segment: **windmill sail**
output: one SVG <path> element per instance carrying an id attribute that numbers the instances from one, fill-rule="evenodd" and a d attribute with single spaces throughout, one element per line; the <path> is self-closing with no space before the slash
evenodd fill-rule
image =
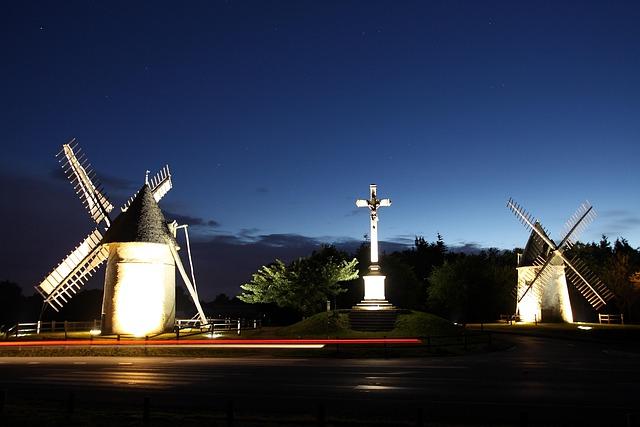
<path id="1" fill-rule="evenodd" d="M 168 165 L 165 165 L 154 177 L 146 179 L 156 202 L 159 202 L 168 191 L 171 190 L 172 186 L 171 174 Z M 121 209 L 122 212 L 127 211 L 132 201 L 137 197 L 138 192 L 136 192 L 124 205 Z"/>
<path id="2" fill-rule="evenodd" d="M 86 282 L 91 276 L 94 270 L 98 268 L 108 257 L 108 249 L 101 244 L 103 235 L 96 229 L 88 236 L 38 285 L 35 288 L 56 311 L 64 305 Z"/>
<path id="3" fill-rule="evenodd" d="M 598 310 L 615 296 L 600 280 L 594 273 L 590 271 L 584 263 L 576 257 L 570 260 L 565 260 L 565 264 L 569 267 L 566 271 L 566 275 L 569 280 L 578 290 L 594 309 Z"/>
<path id="4" fill-rule="evenodd" d="M 93 219 L 98 224 L 104 220 L 108 226 L 110 225 L 108 214 L 113 209 L 113 205 L 108 201 L 101 188 L 100 183 L 95 180 L 95 175 L 77 145 L 73 145 L 75 139 L 68 144 L 64 144 L 62 150 L 58 155 L 64 155 L 63 167 L 68 178 L 75 187 L 77 193 Z"/>
<path id="5" fill-rule="evenodd" d="M 159 202 L 162 198 L 172 187 L 171 175 L 169 170 L 169 166 L 165 165 L 156 175 L 149 180 L 149 184 L 154 196 L 155 202 Z"/>
<path id="6" fill-rule="evenodd" d="M 548 236 L 548 231 L 544 230 L 540 224 L 532 215 L 510 198 L 508 201 L 507 206 L 516 216 L 520 222 L 524 225 L 526 229 L 531 230 L 537 234 L 542 240 L 554 250 L 556 249 L 556 245 Z"/>
<path id="7" fill-rule="evenodd" d="M 553 257 L 554 256 L 548 256 L 545 258 L 540 256 L 533 261 L 533 265 L 537 268 L 535 272 L 529 271 L 525 272 L 525 280 L 528 285 L 526 288 L 520 288 L 518 294 L 518 298 L 517 302 L 520 303 L 527 293 L 532 290 L 539 299 L 542 294 L 545 285 L 549 280 L 550 277 L 548 268 Z"/>
<path id="8" fill-rule="evenodd" d="M 561 243 L 557 246 L 567 249 L 571 248 L 577 241 L 580 235 L 595 218 L 596 214 L 591 205 L 587 202 L 584 202 L 570 218 L 565 225 Z"/>

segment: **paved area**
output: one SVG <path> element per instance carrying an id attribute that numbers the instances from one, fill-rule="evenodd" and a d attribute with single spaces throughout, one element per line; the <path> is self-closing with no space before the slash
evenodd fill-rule
<path id="1" fill-rule="evenodd" d="M 505 351 L 465 356 L 404 359 L 275 358 L 265 357 L 235 358 L 152 358 L 88 357 L 56 358 L 0 358 L 0 388 L 7 390 L 7 402 L 31 402 L 37 407 L 38 400 L 57 399 L 62 403 L 72 390 L 79 406 L 96 404 L 115 409 L 141 403 L 145 397 L 151 399 L 155 408 L 177 412 L 189 410 L 223 412 L 231 401 L 237 414 L 266 413 L 314 413 L 320 406 L 330 416 L 355 417 L 364 421 L 396 419 L 408 423 L 431 420 L 442 423 L 530 425 L 634 425 L 637 414 L 637 393 L 640 383 L 640 357 L 637 353 L 599 343 L 578 342 L 527 336 L 508 336 L 513 346 Z"/>

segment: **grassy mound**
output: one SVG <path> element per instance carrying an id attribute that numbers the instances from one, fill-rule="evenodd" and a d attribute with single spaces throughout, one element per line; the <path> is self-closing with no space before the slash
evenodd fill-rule
<path id="1" fill-rule="evenodd" d="M 264 330 L 258 335 L 265 336 L 296 338 L 324 338 L 329 337 L 333 338 L 398 337 L 419 337 L 449 335 L 455 335 L 461 333 L 461 328 L 442 318 L 428 313 L 413 311 L 408 314 L 400 314 L 396 323 L 396 328 L 390 331 L 378 332 L 370 332 L 354 331 L 349 328 L 348 313 L 332 311 L 320 313 L 289 326 Z"/>

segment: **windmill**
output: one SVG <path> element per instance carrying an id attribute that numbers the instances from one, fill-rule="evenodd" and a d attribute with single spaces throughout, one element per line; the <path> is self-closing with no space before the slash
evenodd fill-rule
<path id="1" fill-rule="evenodd" d="M 595 217 L 595 212 L 588 202 L 583 203 L 565 225 L 563 234 L 558 245 L 550 238 L 548 233 L 535 218 L 510 198 L 507 204 L 508 207 L 531 233 L 523 253 L 518 260 L 518 280 L 516 296 L 517 300 L 516 311 L 522 321 L 528 322 L 559 319 L 569 323 L 573 323 L 573 314 L 570 302 L 567 279 L 596 311 L 600 311 L 614 295 L 586 266 L 577 256 L 570 259 L 564 253 L 576 243 L 578 237 Z"/>
<path id="2" fill-rule="evenodd" d="M 115 215 L 113 208 L 85 157 L 74 139 L 62 147 L 58 155 L 66 174 L 91 217 L 98 226 L 35 288 L 55 311 L 59 311 L 88 280 L 103 263 L 107 261 L 102 309 L 102 333 L 144 335 L 173 329 L 175 316 L 175 268 L 177 268 L 195 304 L 200 321 L 204 324 L 208 322 L 198 299 L 186 227 L 175 222 L 167 224 L 157 203 L 172 187 L 171 175 L 168 166 L 163 167 L 153 178 L 146 174 L 144 184 Z M 192 279 L 190 279 L 177 252 L 179 248 L 176 239 L 177 229 L 184 229 L 187 240 Z"/>

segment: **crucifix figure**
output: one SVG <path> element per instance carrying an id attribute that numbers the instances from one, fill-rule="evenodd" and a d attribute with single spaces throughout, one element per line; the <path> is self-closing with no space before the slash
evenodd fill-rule
<path id="1" fill-rule="evenodd" d="M 378 232 L 377 228 L 378 218 L 378 208 L 383 207 L 387 207 L 391 205 L 391 199 L 377 199 L 377 191 L 376 184 L 370 184 L 370 196 L 369 200 L 360 199 L 356 200 L 356 207 L 368 207 L 370 211 L 370 238 L 371 264 L 369 268 L 370 272 L 379 271 L 378 260 Z"/>

